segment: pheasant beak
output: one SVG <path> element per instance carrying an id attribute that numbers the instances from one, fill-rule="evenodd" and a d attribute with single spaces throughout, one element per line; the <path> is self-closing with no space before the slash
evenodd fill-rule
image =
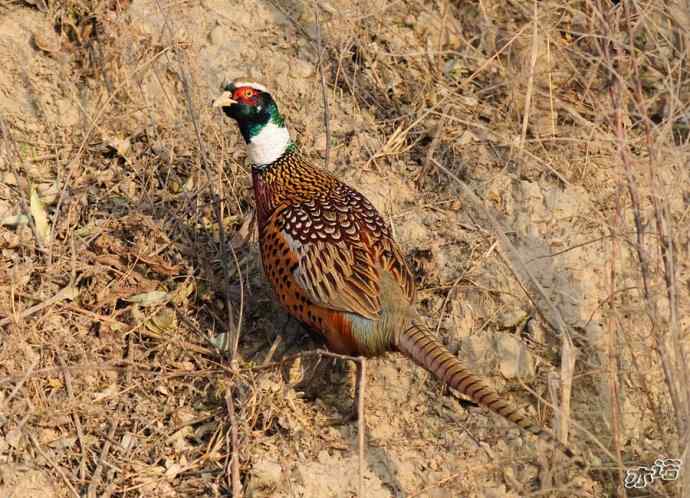
<path id="1" fill-rule="evenodd" d="M 220 96 L 213 101 L 212 105 L 214 108 L 223 107 L 228 107 L 238 102 L 232 98 L 232 94 L 228 91 L 224 91 Z"/>

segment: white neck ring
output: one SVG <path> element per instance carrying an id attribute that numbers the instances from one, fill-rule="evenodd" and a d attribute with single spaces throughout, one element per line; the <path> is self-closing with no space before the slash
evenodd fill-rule
<path id="1" fill-rule="evenodd" d="M 286 127 L 277 125 L 269 121 L 256 136 L 251 137 L 248 147 L 248 157 L 252 164 L 259 165 L 271 164 L 278 159 L 284 154 L 291 142 L 289 133 Z"/>

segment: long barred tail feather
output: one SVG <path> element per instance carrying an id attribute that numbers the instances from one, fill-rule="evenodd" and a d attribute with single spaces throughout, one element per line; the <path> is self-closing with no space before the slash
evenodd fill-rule
<path id="1" fill-rule="evenodd" d="M 520 409 L 500 396 L 479 377 L 468 369 L 437 340 L 428 330 L 414 323 L 411 327 L 399 334 L 396 345 L 399 351 L 407 355 L 416 363 L 426 369 L 451 387 L 469 397 L 478 404 L 487 408 L 528 432 L 540 437 L 572 459 L 582 468 L 583 464 L 572 450 L 558 441 L 552 433 L 532 420 Z"/>

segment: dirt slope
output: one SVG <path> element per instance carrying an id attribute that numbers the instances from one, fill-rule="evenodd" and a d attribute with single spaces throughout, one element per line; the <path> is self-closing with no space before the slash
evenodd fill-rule
<path id="1" fill-rule="evenodd" d="M 229 496 L 231 442 L 227 395 L 235 401 L 241 481 L 247 497 L 351 498 L 358 490 L 357 422 L 347 421 L 353 394 L 354 365 L 309 357 L 271 363 L 319 345 L 279 309 L 263 277 L 250 219 L 252 199 L 243 143 L 230 122 L 209 106 L 224 78 L 247 77 L 269 86 L 304 152 L 321 165 L 328 144 L 328 169 L 362 192 L 386 215 L 418 280 L 420 310 L 448 348 L 550 428 L 561 422 L 551 403 L 563 407 L 570 439 L 593 466 L 586 474 L 503 420 L 473 406 L 397 354 L 367 361 L 365 487 L 368 498 L 408 497 L 639 496 L 623 486 L 626 469 L 682 455 L 687 378 L 690 190 L 688 39 L 674 4 L 634 12 L 637 45 L 630 52 L 609 52 L 594 39 L 624 39 L 629 16 L 612 6 L 601 24 L 594 4 L 541 2 L 536 13 L 526 4 L 486 1 L 476 4 L 329 0 L 318 5 L 289 1 L 188 2 L 71 0 L 59 3 L 0 3 L 0 440 L 0 496 Z M 231 374 L 221 346 L 230 320 L 242 322 L 238 370 Z M 642 491 L 657 496 L 681 496 L 683 481 L 656 481 Z M 607 69 L 612 63 L 630 82 L 619 98 Z M 479 206 L 435 164 L 444 165 L 482 200 Z M 319 53 L 323 63 L 330 141 L 325 136 Z M 573 372 L 561 367 L 572 357 L 563 334 L 571 337 L 577 353 Z M 493 215 L 516 252 L 507 250 L 488 217 Z M 223 234 L 216 223 L 216 206 L 223 210 Z"/>

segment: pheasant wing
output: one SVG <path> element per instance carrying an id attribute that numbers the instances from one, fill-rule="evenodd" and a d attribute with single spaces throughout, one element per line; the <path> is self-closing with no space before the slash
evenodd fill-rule
<path id="1" fill-rule="evenodd" d="M 276 212 L 276 224 L 296 257 L 298 265 L 292 270 L 296 281 L 315 304 L 342 311 L 351 312 L 373 319 L 378 318 L 381 311 L 381 271 L 386 270 L 397 272 L 406 294 L 411 297 L 414 288 L 411 277 L 399 251 L 392 241 L 389 230 L 382 218 L 368 200 L 342 183 L 338 183 L 336 187 L 325 195 Z"/>
<path id="2" fill-rule="evenodd" d="M 295 279 L 314 303 L 336 310 L 356 313 L 365 317 L 373 319 L 378 318 L 381 309 L 379 279 L 379 272 L 365 247 L 354 247 L 341 243 L 320 241 L 302 245 L 299 251 L 299 264 L 295 272 Z"/>

